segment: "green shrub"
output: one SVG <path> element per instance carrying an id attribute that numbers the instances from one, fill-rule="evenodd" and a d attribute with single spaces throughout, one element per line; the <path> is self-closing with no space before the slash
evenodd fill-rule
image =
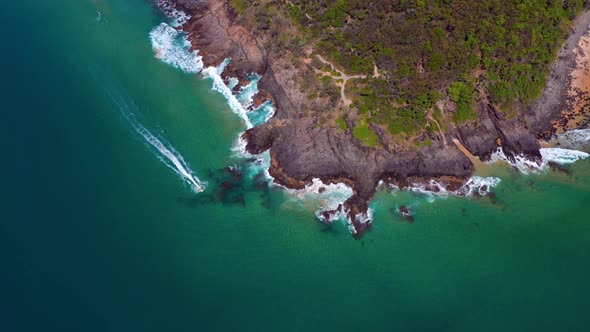
<path id="1" fill-rule="evenodd" d="M 366 145 L 372 147 L 376 146 L 378 137 L 377 136 L 369 127 L 370 126 L 366 123 L 359 123 L 353 130 L 353 136 L 360 141 Z"/>

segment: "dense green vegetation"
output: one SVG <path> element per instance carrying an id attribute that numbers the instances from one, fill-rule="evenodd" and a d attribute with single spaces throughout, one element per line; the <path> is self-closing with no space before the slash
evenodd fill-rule
<path id="1" fill-rule="evenodd" d="M 473 88 L 467 84 L 460 82 L 454 82 L 447 88 L 449 98 L 457 104 L 457 109 L 453 117 L 456 122 L 463 122 L 475 118 L 477 114 L 472 106 L 474 97 Z"/>
<path id="2" fill-rule="evenodd" d="M 423 128 L 427 122 L 426 115 L 438 100 L 448 98 L 456 103 L 455 113 L 448 116 L 456 123 L 477 118 L 476 100 L 483 96 L 503 110 L 508 110 L 518 104 L 526 104 L 540 94 L 550 65 L 567 32 L 570 21 L 586 4 L 586 0 L 494 0 L 482 1 L 460 0 L 293 0 L 289 1 L 265 1 L 257 17 L 267 15 L 271 11 L 285 13 L 301 32 L 298 43 L 313 43 L 315 52 L 322 55 L 350 74 L 363 74 L 368 76 L 361 93 L 355 97 L 353 106 L 369 121 L 387 126 L 391 133 L 411 133 Z M 373 76 L 375 64 L 379 70 L 379 77 Z"/>

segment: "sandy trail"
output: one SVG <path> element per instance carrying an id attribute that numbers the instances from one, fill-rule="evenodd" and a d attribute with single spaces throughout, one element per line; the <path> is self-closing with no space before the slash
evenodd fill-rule
<path id="1" fill-rule="evenodd" d="M 325 76 L 329 76 L 334 79 L 341 79 L 344 81 L 340 84 L 341 92 L 341 98 L 345 106 L 348 106 L 353 103 L 346 97 L 345 92 L 345 87 L 348 80 L 353 79 L 363 79 L 367 78 L 367 75 L 348 75 L 343 72 L 335 67 L 332 63 L 324 59 L 321 55 L 317 55 L 318 59 L 323 63 L 331 67 L 332 70 L 338 72 L 341 76 L 335 76 L 331 73 L 322 72 Z"/>
<path id="2" fill-rule="evenodd" d="M 447 141 L 441 126 L 440 125 L 436 119 L 430 114 L 428 114 L 426 118 L 434 122 L 437 126 L 440 134 L 443 139 L 444 146 L 446 147 L 447 145 Z"/>

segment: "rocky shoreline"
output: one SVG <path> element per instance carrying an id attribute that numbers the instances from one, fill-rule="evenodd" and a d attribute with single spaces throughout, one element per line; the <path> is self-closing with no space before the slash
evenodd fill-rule
<path id="1" fill-rule="evenodd" d="M 262 76 L 259 84 L 260 96 L 253 98 L 259 103 L 271 97 L 277 112 L 268 123 L 247 130 L 244 134 L 248 153 L 259 154 L 270 149 L 271 163 L 269 172 L 277 183 L 292 189 L 304 189 L 316 177 L 327 183 L 345 182 L 353 189 L 354 195 L 335 211 L 325 211 L 325 221 L 337 213 L 345 213 L 351 224 L 353 233 L 359 236 L 372 225 L 368 213 L 368 203 L 373 196 L 380 181 L 403 188 L 415 183 L 429 184 L 434 179 L 440 188 L 449 191 L 458 191 L 472 175 L 474 168 L 472 161 L 452 142 L 455 138 L 473 155 L 485 162 L 499 147 L 509 160 L 521 155 L 539 163 L 541 158 L 539 138 L 548 138 L 556 131 L 554 124 L 571 105 L 567 87 L 571 85 L 571 74 L 576 66 L 576 56 L 573 52 L 581 38 L 587 33 L 590 22 L 590 13 L 584 12 L 572 26 L 572 31 L 554 66 L 543 95 L 538 102 L 529 107 L 522 106 L 516 116 L 508 117 L 488 102 L 484 95 L 479 101 L 479 119 L 472 124 L 451 128 L 445 133 L 434 132 L 426 134 L 433 145 L 419 147 L 393 143 L 387 134 L 375 128 L 382 145 L 367 148 L 354 138 L 349 128 L 345 131 L 330 125 L 318 125 L 317 116 L 307 113 L 303 106 L 305 97 L 296 86 L 298 76 L 305 70 L 305 64 L 300 68 L 291 67 L 264 47 L 264 36 L 255 36 L 235 21 L 235 17 L 226 1 L 202 0 L 169 0 L 170 5 L 187 13 L 190 17 L 181 27 L 188 35 L 194 49 L 199 51 L 205 66 L 217 66 L 226 58 L 232 59 L 223 74 L 227 77 L 237 77 L 241 86 L 247 84 L 249 74 L 256 73 Z"/>

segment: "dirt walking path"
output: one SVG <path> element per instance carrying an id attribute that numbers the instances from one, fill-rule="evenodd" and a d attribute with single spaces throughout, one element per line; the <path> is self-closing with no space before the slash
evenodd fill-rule
<path id="1" fill-rule="evenodd" d="M 345 93 L 345 89 L 347 81 L 351 79 L 363 79 L 367 78 L 367 75 L 348 75 L 343 72 L 337 68 L 330 62 L 324 59 L 321 55 L 317 55 L 318 59 L 323 63 L 329 66 L 334 71 L 340 74 L 340 76 L 334 76 L 332 73 L 328 73 L 321 71 L 325 76 L 329 76 L 334 79 L 341 79 L 344 81 L 339 84 L 341 89 L 341 98 L 345 106 L 348 106 L 353 103 L 346 97 Z"/>

